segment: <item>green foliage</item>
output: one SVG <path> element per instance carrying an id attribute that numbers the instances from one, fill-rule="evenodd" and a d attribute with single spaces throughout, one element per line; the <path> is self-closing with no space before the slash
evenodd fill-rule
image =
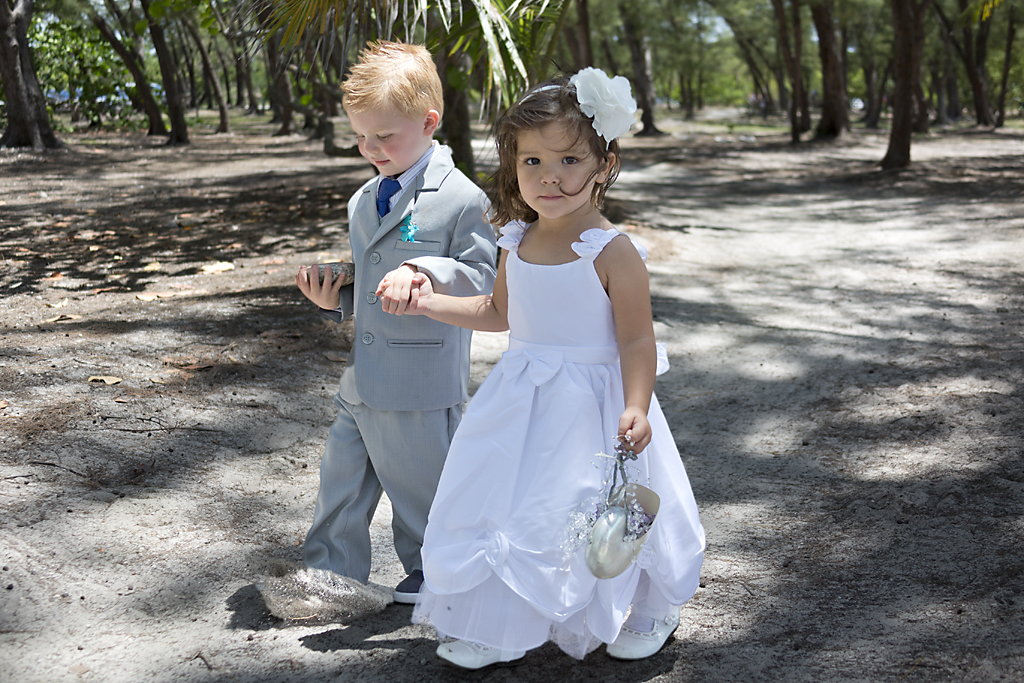
<path id="1" fill-rule="evenodd" d="M 969 25 L 980 20 L 985 20 L 989 18 L 994 10 L 1001 4 L 1002 0 L 972 0 L 959 17 L 958 24 L 961 27 Z"/>
<path id="2" fill-rule="evenodd" d="M 484 85 L 483 99 L 488 102 L 493 92 L 497 94 L 503 105 L 510 105 L 527 87 L 547 77 L 550 66 L 550 52 L 567 4 L 561 0 L 550 2 L 542 0 L 472 0 L 474 11 L 457 17 L 449 31 L 433 33 L 431 42 L 446 44 L 452 54 L 462 53 L 468 56 L 470 64 L 482 78 Z M 465 83 L 469 83 L 469 74 L 463 74 L 462 78 Z"/>
<path id="3" fill-rule="evenodd" d="M 133 85 L 120 59 L 110 46 L 93 26 L 58 20 L 54 15 L 41 15 L 34 18 L 28 36 L 40 85 L 51 111 L 63 109 L 69 110 L 76 109 L 92 123 L 99 124 L 104 116 L 122 121 L 128 121 L 134 114 L 127 92 Z"/>

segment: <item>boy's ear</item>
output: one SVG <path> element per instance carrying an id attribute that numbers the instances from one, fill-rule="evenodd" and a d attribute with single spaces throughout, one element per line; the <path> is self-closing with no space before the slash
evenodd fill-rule
<path id="1" fill-rule="evenodd" d="M 439 112 L 433 109 L 429 109 L 424 116 L 424 126 L 423 131 L 425 136 L 431 137 L 439 126 L 440 124 L 440 116 Z"/>

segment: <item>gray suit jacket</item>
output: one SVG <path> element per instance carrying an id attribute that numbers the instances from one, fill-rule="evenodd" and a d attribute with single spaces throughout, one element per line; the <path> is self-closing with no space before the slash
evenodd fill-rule
<path id="1" fill-rule="evenodd" d="M 348 206 L 350 243 L 355 270 L 355 283 L 342 288 L 340 311 L 321 311 L 338 322 L 354 314 L 356 334 L 339 390 L 342 398 L 351 403 L 361 403 L 378 410 L 433 410 L 447 408 L 468 400 L 468 388 L 471 332 L 420 316 L 397 316 L 383 312 L 374 292 L 383 275 L 407 262 L 428 273 L 437 292 L 461 297 L 492 292 L 496 271 L 495 231 L 486 218 L 489 203 L 484 193 L 454 166 L 448 146 L 438 146 L 424 172 L 398 196 L 393 209 L 383 219 L 378 216 L 375 203 L 379 177 L 369 180 L 350 200 Z M 413 242 L 402 241 L 399 225 L 410 213 L 416 229 Z"/>

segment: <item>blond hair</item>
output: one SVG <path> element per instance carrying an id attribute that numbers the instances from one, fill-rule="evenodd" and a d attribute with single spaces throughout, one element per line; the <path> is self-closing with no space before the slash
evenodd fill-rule
<path id="1" fill-rule="evenodd" d="M 348 76 L 341 86 L 344 95 L 342 103 L 346 111 L 359 112 L 387 107 L 406 117 L 415 118 L 422 116 L 432 109 L 443 115 L 443 94 L 441 82 L 435 65 L 429 52 L 423 46 L 387 41 L 370 42 L 360 54 L 359 62 L 352 67 Z"/>

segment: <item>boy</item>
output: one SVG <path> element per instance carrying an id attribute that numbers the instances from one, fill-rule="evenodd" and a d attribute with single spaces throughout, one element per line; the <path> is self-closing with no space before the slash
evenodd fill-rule
<path id="1" fill-rule="evenodd" d="M 470 333 L 420 316 L 394 316 L 383 310 L 376 290 L 383 283 L 405 305 L 415 273 L 427 274 L 436 290 L 462 297 L 490 292 L 495 278 L 496 243 L 485 213 L 489 206 L 485 194 L 453 166 L 450 149 L 432 141 L 443 114 L 442 86 L 429 52 L 421 46 L 379 41 L 366 48 L 343 85 L 343 104 L 363 156 L 381 172 L 353 195 L 348 205 L 350 243 L 355 270 L 355 283 L 342 287 L 325 276 L 323 284 L 303 266 L 295 278 L 300 290 L 328 317 L 338 322 L 354 315 L 356 335 L 335 401 L 339 411 L 328 437 L 320 469 L 320 486 L 312 525 L 306 537 L 303 554 L 306 565 L 367 582 L 370 569 L 369 525 L 383 488 L 392 502 L 395 548 L 408 576 L 394 590 L 396 602 L 414 603 L 422 581 L 421 546 L 428 513 L 448 448 L 468 397 Z"/>

